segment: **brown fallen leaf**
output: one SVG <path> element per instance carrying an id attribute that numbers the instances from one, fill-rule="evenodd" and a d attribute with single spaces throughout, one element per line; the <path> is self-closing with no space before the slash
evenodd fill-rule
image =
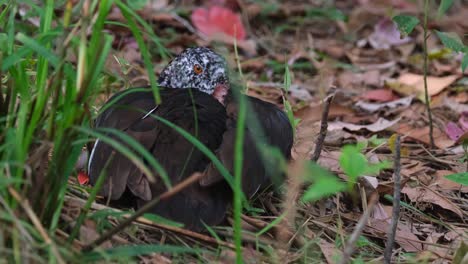
<path id="1" fill-rule="evenodd" d="M 414 96 L 409 96 L 396 100 L 384 103 L 370 103 L 359 100 L 355 105 L 371 113 L 387 108 L 388 109 L 390 109 L 402 107 L 402 108 L 406 107 L 410 105 Z"/>
<path id="2" fill-rule="evenodd" d="M 368 100 L 372 100 L 380 102 L 386 102 L 393 101 L 399 99 L 399 97 L 395 95 L 393 91 L 389 89 L 377 89 L 375 90 L 371 90 L 364 92 L 361 96 L 362 99 Z"/>
<path id="3" fill-rule="evenodd" d="M 440 170 L 436 171 L 435 176 L 432 183 L 430 187 L 435 186 L 437 189 L 447 191 L 460 191 L 464 193 L 468 193 L 468 186 L 464 186 L 460 184 L 453 181 L 447 179 L 446 176 L 452 174 L 456 173 L 455 171 L 443 170 Z"/>
<path id="4" fill-rule="evenodd" d="M 396 233 L 395 240 L 406 252 L 417 252 L 423 250 L 423 245 L 418 238 L 412 231 L 410 227 L 404 222 L 400 221 L 398 224 Z M 373 219 L 369 219 L 369 222 L 365 229 L 365 232 L 373 234 L 378 237 L 385 239 L 386 235 L 388 231 L 388 222 L 384 220 Z M 355 213 L 344 213 L 343 217 L 347 218 L 353 221 L 358 221 L 360 216 L 359 214 Z"/>
<path id="5" fill-rule="evenodd" d="M 320 130 L 320 121 L 322 114 L 322 109 L 323 105 L 310 105 L 299 110 L 295 112 L 295 117 L 302 119 L 297 128 L 296 132 L 296 136 L 292 152 L 292 155 L 294 159 L 301 157 L 301 158 L 305 158 L 310 157 L 310 154 L 313 149 L 315 145 L 315 141 Z M 331 104 L 329 114 L 329 119 L 334 118 L 340 116 L 353 115 L 353 111 L 349 108 L 336 104 Z"/>
<path id="6" fill-rule="evenodd" d="M 330 243 L 324 240 L 325 239 L 320 239 L 319 243 L 318 244 L 328 264 L 331 264 L 336 263 L 338 258 L 341 254 L 341 253 L 336 247 L 333 243 Z"/>
<path id="7" fill-rule="evenodd" d="M 424 77 L 425 76 L 411 73 L 405 73 L 400 75 L 396 82 L 387 82 L 387 85 L 398 92 L 402 93 L 406 95 L 416 95 L 418 99 L 424 100 Z M 456 81 L 458 77 L 457 75 L 451 75 L 443 77 L 427 76 L 427 85 L 429 97 L 435 95 L 439 93 Z"/>
<path id="8" fill-rule="evenodd" d="M 406 136 L 415 140 L 423 143 L 430 146 L 429 131 L 429 126 L 415 128 L 406 123 L 402 123 L 397 126 L 391 128 L 391 130 L 400 134 Z M 437 126 L 434 126 L 434 139 L 436 147 L 441 149 L 445 149 L 453 145 L 454 141 L 448 138 L 446 134 L 440 130 Z"/>
<path id="9" fill-rule="evenodd" d="M 369 130 L 369 131 L 373 132 L 377 132 L 382 131 L 393 126 L 399 122 L 401 118 L 397 118 L 391 121 L 383 118 L 379 118 L 376 122 L 368 125 L 357 125 L 349 123 L 339 121 L 331 122 L 329 123 L 328 128 L 329 131 L 342 129 L 345 128 L 352 131 L 357 131 L 363 129 Z"/>
<path id="10" fill-rule="evenodd" d="M 320 121 L 322 116 L 323 106 L 322 104 L 312 104 L 299 110 L 295 112 L 295 117 L 299 118 L 303 121 L 307 120 L 308 121 Z M 350 108 L 336 103 L 331 103 L 330 107 L 328 119 L 332 119 L 341 116 L 350 116 L 354 115 L 354 111 Z"/>
<path id="11" fill-rule="evenodd" d="M 100 237 L 100 236 L 96 229 L 96 223 L 92 221 L 88 220 L 80 227 L 79 234 L 80 241 L 84 244 L 88 244 Z M 112 244 L 109 240 L 105 242 L 99 246 L 101 249 L 105 249 L 112 248 Z"/>
<path id="12" fill-rule="evenodd" d="M 402 189 L 402 193 L 406 194 L 412 202 L 424 202 L 433 204 L 450 211 L 456 214 L 461 218 L 463 218 L 463 212 L 458 206 L 453 203 L 443 195 L 436 191 L 431 188 L 423 187 L 417 187 L 413 188 L 406 186 Z"/>

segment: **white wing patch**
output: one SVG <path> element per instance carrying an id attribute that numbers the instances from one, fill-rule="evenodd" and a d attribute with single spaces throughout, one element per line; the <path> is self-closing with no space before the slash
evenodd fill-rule
<path id="1" fill-rule="evenodd" d="M 88 167 L 88 174 L 91 170 L 91 166 L 93 159 L 94 154 L 97 147 L 99 143 L 99 139 L 97 139 L 94 145 L 89 158 Z"/>
<path id="2" fill-rule="evenodd" d="M 146 115 L 141 118 L 142 120 L 146 118 L 150 115 L 157 109 L 159 105 L 157 105 L 157 106 L 150 110 Z"/>

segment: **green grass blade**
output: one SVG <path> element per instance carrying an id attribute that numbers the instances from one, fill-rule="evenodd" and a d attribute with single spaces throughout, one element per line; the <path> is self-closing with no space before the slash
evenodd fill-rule
<path id="1" fill-rule="evenodd" d="M 242 227 L 241 221 L 242 207 L 242 199 L 243 195 L 242 186 L 242 173 L 243 155 L 244 135 L 245 131 L 246 109 L 246 100 L 245 96 L 239 96 L 239 108 L 236 131 L 236 136 L 234 150 L 234 202 L 233 200 L 234 208 L 234 238 L 236 250 L 236 263 L 241 264 L 242 262 L 242 233 L 241 235 Z"/>
<path id="2" fill-rule="evenodd" d="M 155 99 L 157 104 L 161 103 L 161 98 L 159 92 L 159 88 L 157 84 L 155 75 L 154 74 L 154 70 L 149 53 L 148 49 L 141 34 L 140 30 L 134 20 L 135 17 L 138 17 L 133 11 L 120 1 L 116 1 L 117 6 L 119 7 L 123 15 L 127 21 L 130 28 L 140 49 L 143 58 L 144 64 L 148 72 L 148 75 Z"/>
<path id="3" fill-rule="evenodd" d="M 108 261 L 134 257 L 141 255 L 146 255 L 154 253 L 177 254 L 183 254 L 181 253 L 192 254 L 196 254 L 202 251 L 200 250 L 186 247 L 166 245 L 159 245 L 155 244 L 153 245 L 141 245 L 125 246 L 117 247 L 105 250 L 91 252 L 82 254 L 80 257 L 83 263 L 99 261 L 100 260 L 104 260 Z"/>

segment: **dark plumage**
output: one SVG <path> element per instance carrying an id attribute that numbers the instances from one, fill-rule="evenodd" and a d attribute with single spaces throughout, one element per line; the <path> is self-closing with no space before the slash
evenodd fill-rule
<path id="1" fill-rule="evenodd" d="M 208 158 L 176 131 L 155 119 L 153 115 L 163 118 L 179 126 L 198 138 L 208 148 L 215 153 L 229 171 L 232 171 L 237 111 L 237 103 L 226 91 L 228 81 L 225 63 L 222 57 L 206 48 L 193 48 L 185 51 L 174 59 L 162 72 L 159 79 L 159 84 L 167 87 L 161 89 L 162 103 L 156 106 L 151 89 L 138 90 L 133 88 L 116 94 L 110 99 L 105 111 L 98 116 L 95 123 L 96 127 L 105 127 L 117 129 L 132 137 L 150 152 L 167 172 L 174 186 L 195 172 L 204 172 L 203 178 L 172 197 L 158 204 L 152 211 L 164 217 L 183 223 L 185 227 L 194 230 L 203 230 L 203 224 L 216 225 L 222 221 L 233 194 L 224 179 L 210 162 Z M 278 171 L 276 167 L 277 161 L 267 155 L 264 159 L 255 144 L 257 139 L 278 148 L 285 157 L 289 159 L 293 138 L 292 129 L 284 112 L 272 104 L 254 98 L 248 97 L 252 112 L 258 117 L 259 127 L 263 129 L 264 134 L 251 123 L 247 123 L 244 145 L 244 158 L 242 179 L 244 192 L 249 197 L 270 184 L 271 178 Z M 98 140 L 95 144 L 90 157 L 88 172 L 93 185 L 104 168 L 107 176 L 101 194 L 114 200 L 121 198 L 124 192 L 129 193 L 139 206 L 151 199 L 165 192 L 166 188 L 160 179 L 151 184 L 146 177 L 131 161 L 108 145 Z M 126 144 L 122 140 L 115 138 L 119 142 Z"/>

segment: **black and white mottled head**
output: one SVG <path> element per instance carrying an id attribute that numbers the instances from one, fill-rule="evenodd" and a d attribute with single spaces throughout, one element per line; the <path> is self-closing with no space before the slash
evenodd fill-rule
<path id="1" fill-rule="evenodd" d="M 194 88 L 214 96 L 219 100 L 220 93 L 223 93 L 223 98 L 228 87 L 228 75 L 226 63 L 223 57 L 206 47 L 196 47 L 194 48 L 188 48 L 172 60 L 161 73 L 158 81 L 160 86 L 171 88 Z"/>

